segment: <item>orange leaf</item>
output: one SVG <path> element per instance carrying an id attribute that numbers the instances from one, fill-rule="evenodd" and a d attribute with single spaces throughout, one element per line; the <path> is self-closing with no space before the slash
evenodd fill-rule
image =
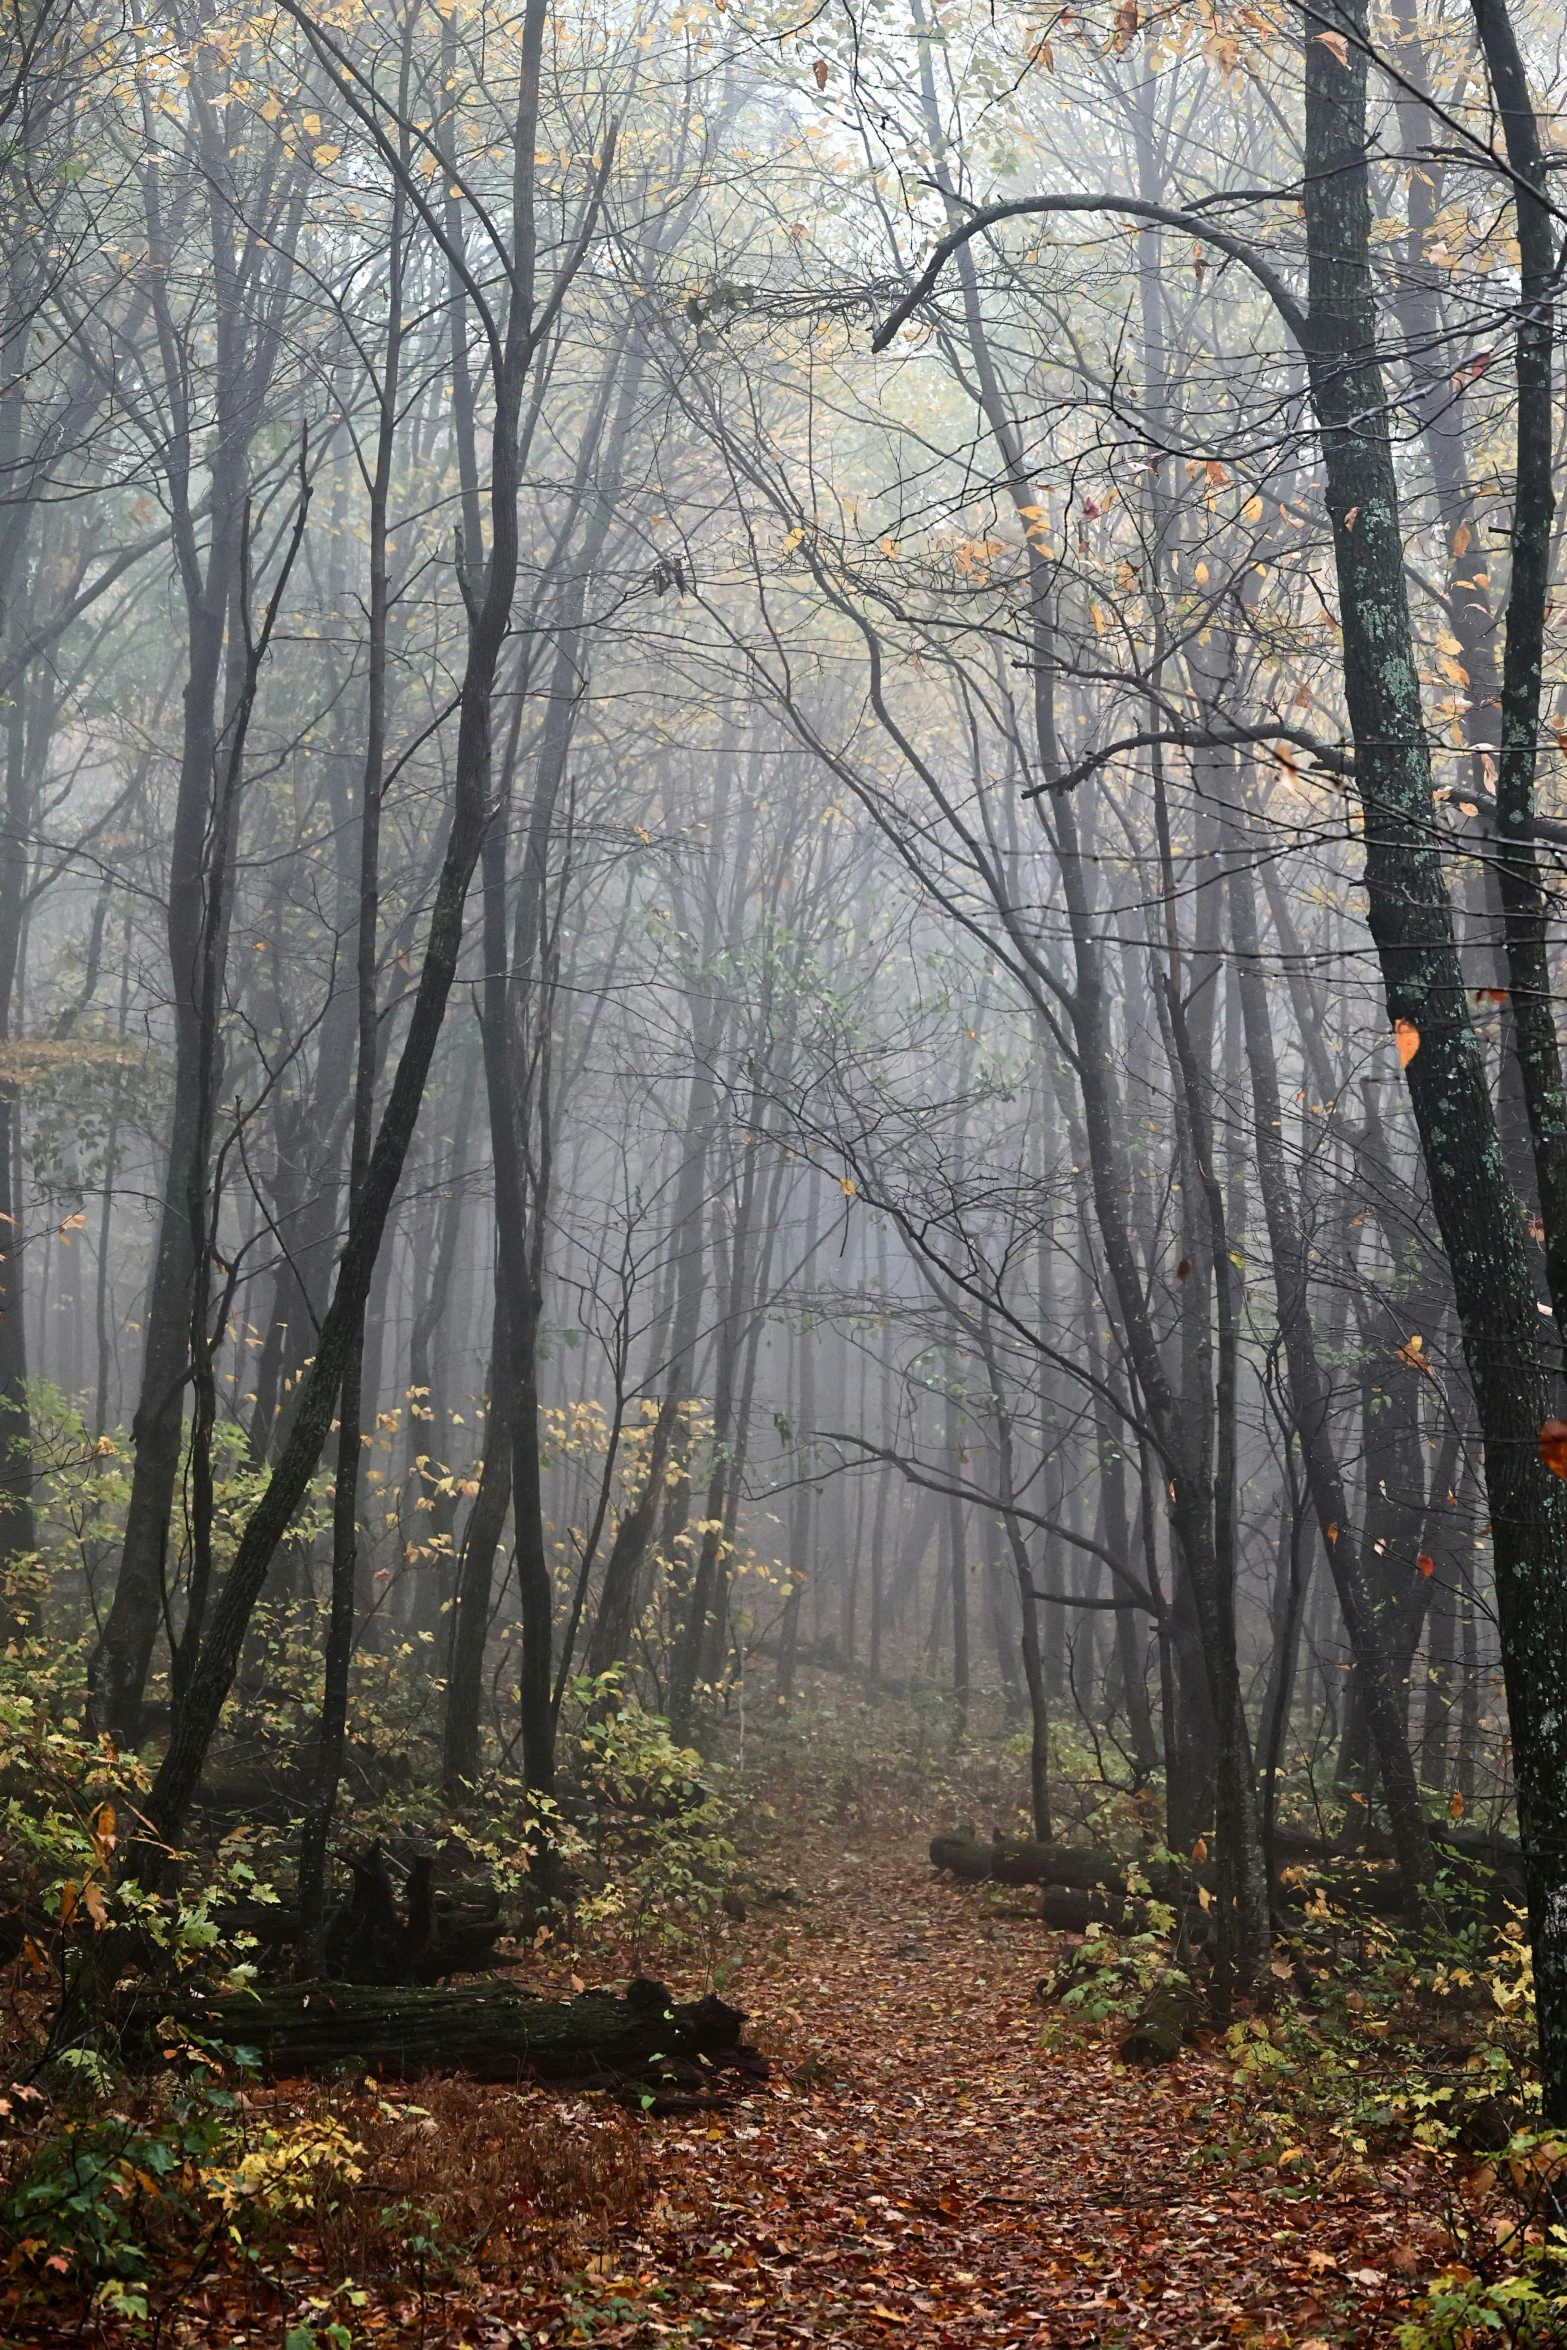
<path id="1" fill-rule="evenodd" d="M 1567 1420 L 1552 1417 L 1542 1425 L 1537 1435 L 1537 1448 L 1542 1462 L 1552 1474 L 1567 1480 Z"/>
<path id="2" fill-rule="evenodd" d="M 1337 32 L 1322 32 L 1315 37 L 1324 46 L 1328 48 L 1342 68 L 1348 69 L 1348 46 L 1346 36 Z"/>
<path id="3" fill-rule="evenodd" d="M 1467 522 L 1460 522 L 1453 534 L 1452 546 L 1455 557 L 1462 558 L 1472 542 L 1472 533 Z"/>
<path id="4" fill-rule="evenodd" d="M 1419 1030 L 1414 1024 L 1404 1019 L 1397 1019 L 1394 1025 L 1394 1036 L 1401 1066 L 1407 1068 L 1420 1048 L 1421 1039 Z"/>
<path id="5" fill-rule="evenodd" d="M 814 62 L 812 70 L 818 89 L 824 89 L 827 83 L 829 70 L 825 59 L 818 58 Z"/>
<path id="6" fill-rule="evenodd" d="M 1416 1564 L 1421 1576 L 1429 1579 L 1434 1573 L 1434 1559 L 1430 1553 L 1422 1552 L 1418 1554 Z"/>
<path id="7" fill-rule="evenodd" d="M 1359 507 L 1357 503 L 1347 510 L 1344 517 L 1344 527 L 1347 532 L 1352 532 L 1359 512 Z"/>
<path id="8" fill-rule="evenodd" d="M 1509 999 L 1509 991 L 1502 988 L 1486 987 L 1475 990 L 1475 999 L 1477 1003 L 1482 1002 L 1498 1006 L 1505 1005 Z"/>
<path id="9" fill-rule="evenodd" d="M 1462 1817 L 1466 1808 L 1464 1797 L 1460 1791 L 1455 1790 L 1450 1798 L 1448 1809 L 1448 1815 L 1451 1819 L 1456 1820 Z"/>

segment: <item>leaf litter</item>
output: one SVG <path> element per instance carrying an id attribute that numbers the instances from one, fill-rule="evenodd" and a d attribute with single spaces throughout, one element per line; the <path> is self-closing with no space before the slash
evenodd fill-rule
<path id="1" fill-rule="evenodd" d="M 228 2259 L 153 2304 L 159 2346 L 286 2344 L 293 2350 L 388 2340 L 434 2350 L 522 2350 L 522 2345 L 708 2343 L 782 2350 L 813 2341 L 933 2350 L 939 2345 L 1180 2346 L 1180 2350 L 1364 2350 L 1391 2341 L 1419 2280 L 1440 2264 L 1445 2241 L 1429 2223 L 1430 2173 L 1418 2160 L 1306 2183 L 1244 2145 L 1247 2086 L 1221 2040 L 1204 2037 L 1175 2064 L 1146 2073 L 1118 2063 L 1122 2023 L 1054 2025 L 1035 1988 L 1071 1943 L 1016 1906 L 997 1910 L 982 1890 L 934 1877 L 921 1849 L 845 1858 L 841 1846 L 788 1853 L 805 1887 L 784 1911 L 763 1911 L 728 1931 L 725 1995 L 747 2009 L 771 2076 L 732 2100 L 692 2113 L 618 2115 L 605 2099 L 443 2082 L 389 2093 L 444 2107 L 478 2145 L 546 2122 L 623 2134 L 636 2188 L 583 2229 L 521 2216 L 508 2245 L 479 2242 L 466 2262 L 390 2287 L 331 2265 L 329 2231 L 296 2243 L 268 2280 Z M 148 2335 L 97 2311 L 79 2338 L 117 2344 Z M 281 2108 L 303 2085 L 282 2083 L 251 2097 Z M 5 2332 L 8 2344 L 66 2338 L 54 2330 Z"/>

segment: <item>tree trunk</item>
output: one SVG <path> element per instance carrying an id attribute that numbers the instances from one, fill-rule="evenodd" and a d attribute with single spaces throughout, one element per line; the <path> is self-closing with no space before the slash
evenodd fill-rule
<path id="1" fill-rule="evenodd" d="M 1276 1300 L 1289 1380 L 1291 1414 L 1300 1443 L 1307 1484 L 1353 1649 L 1358 1680 L 1375 1743 L 1405 1885 L 1410 1890 L 1430 1884 L 1434 1864 L 1403 1714 L 1394 1685 L 1331 1437 L 1331 1387 L 1318 1358 L 1310 1307 L 1308 1250 L 1295 1212 L 1283 1150 L 1282 1115 L 1270 1019 L 1262 971 L 1247 841 L 1241 839 L 1229 858 L 1227 882 L 1235 963 L 1250 1067 L 1258 1177 L 1268 1230 Z"/>
<path id="2" fill-rule="evenodd" d="M 511 1449 L 508 1417 L 511 1389 L 505 1358 L 507 1316 L 497 1296 L 493 1319 L 489 1397 L 479 1490 L 470 1513 L 463 1544 L 451 1628 L 443 1738 L 442 1784 L 447 1801 L 453 1803 L 478 1776 L 483 1699 L 483 1667 L 491 1613 L 494 1565 L 510 1503 Z"/>
<path id="3" fill-rule="evenodd" d="M 1480 1048 L 1470 1022 L 1431 812 L 1431 769 L 1405 592 L 1403 541 L 1376 334 L 1366 116 L 1366 15 L 1359 0 L 1331 6 L 1349 49 L 1345 67 L 1320 38 L 1306 41 L 1306 163 L 1304 189 L 1311 297 L 1308 358 L 1325 462 L 1339 586 L 1346 694 L 1356 749 L 1356 784 L 1365 818 L 1366 882 L 1389 1008 L 1408 1056 L 1406 1074 L 1436 1215 L 1446 1245 L 1482 1434 L 1534 1959 L 1545 2123 L 1567 2122 L 1567 1857 L 1559 1827 L 1567 1812 L 1567 1497 L 1539 1460 L 1535 1439 L 1552 1403 L 1517 1202 L 1508 1180 Z"/>

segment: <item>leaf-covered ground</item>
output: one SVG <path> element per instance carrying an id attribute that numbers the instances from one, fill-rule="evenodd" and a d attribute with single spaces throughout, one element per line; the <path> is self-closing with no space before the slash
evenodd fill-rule
<path id="1" fill-rule="evenodd" d="M 972 1893 L 935 1879 L 920 1855 L 845 1860 L 789 1917 L 786 1948 L 741 1975 L 760 2041 L 779 2061 L 775 2083 L 705 2128 L 660 2125 L 659 2196 L 648 2219 L 613 2246 L 634 2299 L 660 2295 L 651 2324 L 628 2316 L 612 2338 L 635 2343 L 696 2320 L 715 2341 L 782 2345 L 815 2339 L 894 2344 L 1221 2344 L 1388 2343 L 1414 2271 L 1427 2268 L 1424 2172 L 1370 2186 L 1291 2187 L 1274 2165 L 1242 2169 L 1227 2147 L 1236 2135 L 1234 2068 L 1209 2049 L 1150 2075 L 1118 2066 L 1114 2029 L 1045 2051 L 1035 1985 L 1059 1943 L 1025 1916 L 995 1918 Z"/>
<path id="2" fill-rule="evenodd" d="M 832 1858 L 796 1854 L 798 1898 L 759 1910 L 730 1934 L 733 1988 L 774 2068 L 771 2080 L 721 2112 L 655 2119 L 620 2116 L 602 2102 L 471 2089 L 473 2123 L 504 2133 L 530 2113 L 623 2133 L 647 2162 L 632 2214 L 530 2256 L 525 2231 L 499 2269 L 482 2249 L 468 2273 L 385 2289 L 365 2274 L 345 2295 L 305 2257 L 276 2269 L 271 2287 L 233 2262 L 211 2267 L 164 2310 L 162 2344 L 326 2344 L 329 2324 L 345 2323 L 353 2343 L 487 2344 L 711 2342 L 785 2347 L 812 2341 L 894 2345 L 1126 2345 L 1390 2345 L 1413 2282 L 1441 2256 L 1428 2173 L 1419 2168 L 1297 2183 L 1247 2135 L 1241 2081 L 1218 2042 L 1152 2074 L 1118 2066 L 1115 2027 L 1069 2029 L 1059 2046 L 1034 1987 L 1062 1945 L 1017 1905 L 1000 1916 L 982 1892 L 938 1880 L 915 1847 Z M 288 2084 L 256 2099 L 287 2108 Z"/>

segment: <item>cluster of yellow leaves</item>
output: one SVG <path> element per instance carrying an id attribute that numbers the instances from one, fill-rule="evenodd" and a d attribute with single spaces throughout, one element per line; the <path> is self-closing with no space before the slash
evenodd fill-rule
<path id="1" fill-rule="evenodd" d="M 266 2131 L 258 2145 L 246 2151 L 236 2166 L 217 2168 L 203 2173 L 203 2184 L 229 2214 L 258 2207 L 283 2215 L 297 2214 L 315 2208 L 322 2188 L 353 2186 L 362 2181 L 364 2148 L 333 2115 L 317 2115 L 285 2128 Z"/>

